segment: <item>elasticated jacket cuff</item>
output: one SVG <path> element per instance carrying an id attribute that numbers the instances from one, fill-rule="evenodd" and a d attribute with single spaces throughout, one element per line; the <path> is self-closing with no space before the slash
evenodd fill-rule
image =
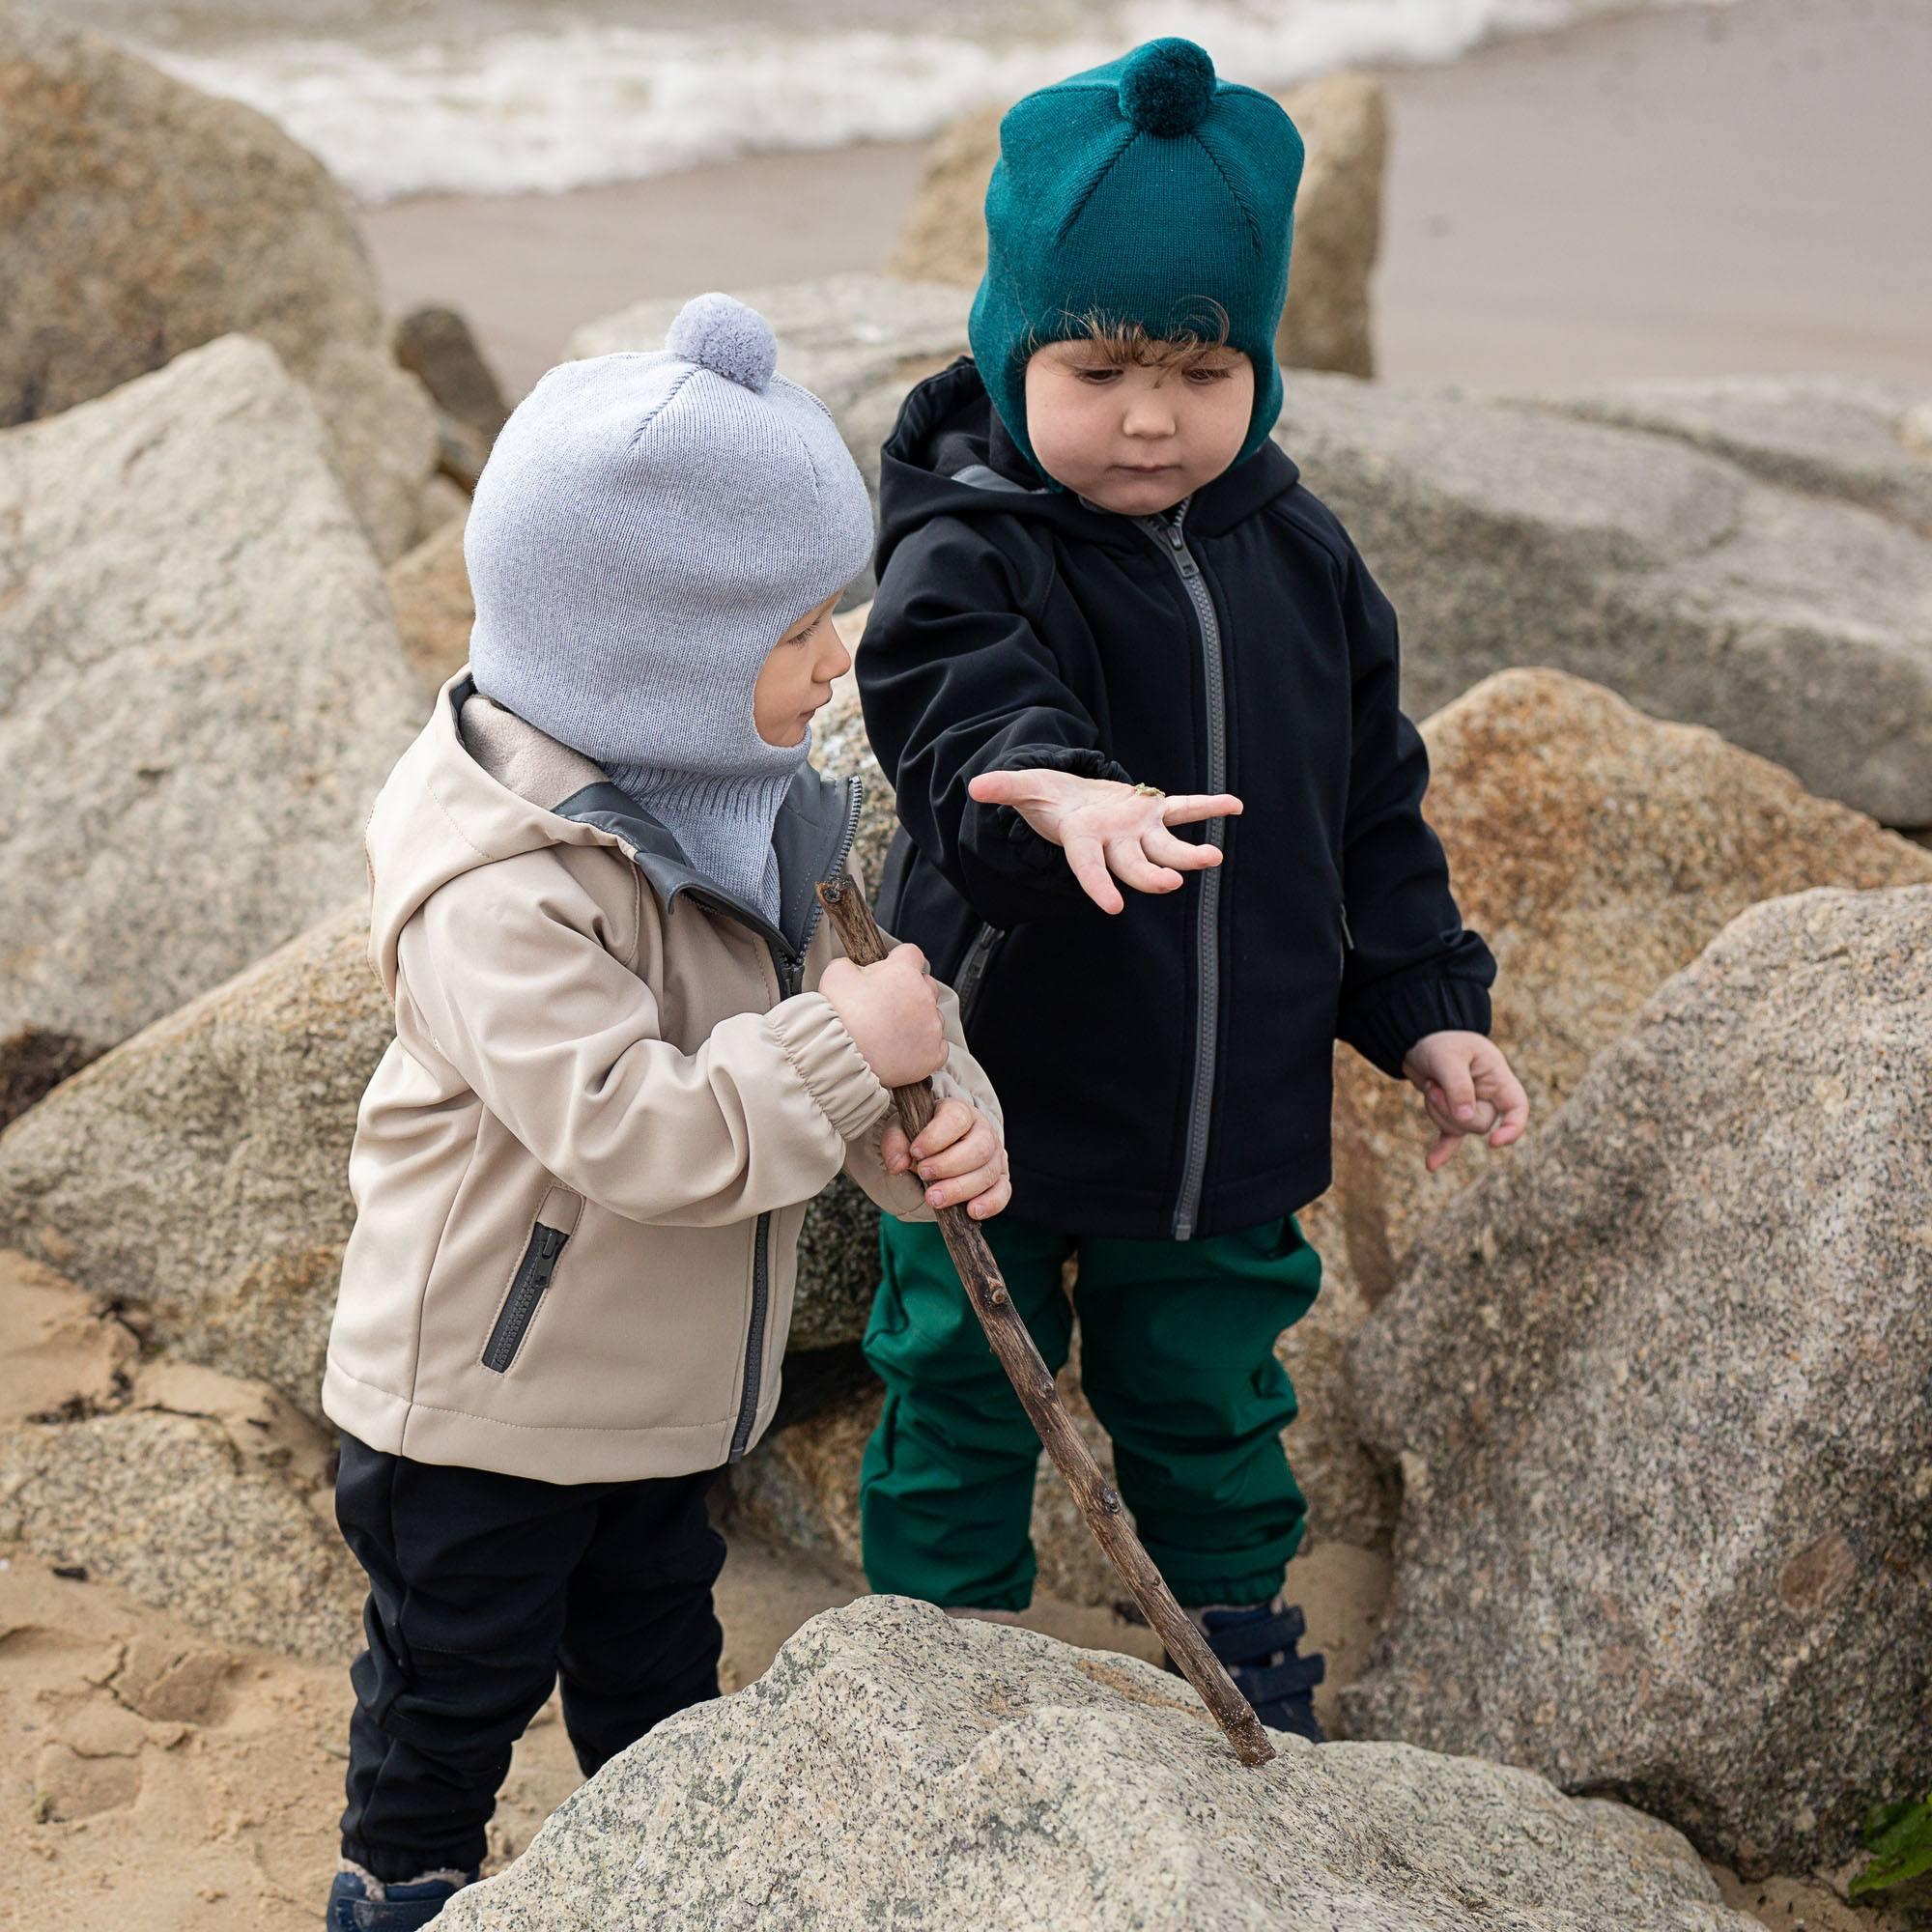
<path id="1" fill-rule="evenodd" d="M 766 1019 L 807 1089 L 842 1139 L 851 1142 L 877 1124 L 891 1103 L 891 1095 L 859 1050 L 831 1003 L 816 992 L 797 995 L 781 1003 Z"/>
<path id="2" fill-rule="evenodd" d="M 1435 976 L 1402 976 L 1365 989 L 1342 1012 L 1337 1035 L 1390 1078 L 1403 1078 L 1403 1062 L 1417 1040 L 1439 1031 L 1464 1031 L 1486 1035 L 1491 1031 L 1492 1009 L 1488 987 L 1468 979 Z"/>

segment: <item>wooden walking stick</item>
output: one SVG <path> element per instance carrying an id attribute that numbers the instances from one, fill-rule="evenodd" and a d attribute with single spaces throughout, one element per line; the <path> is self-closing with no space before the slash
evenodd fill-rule
<path id="1" fill-rule="evenodd" d="M 1119 1492 L 1105 1479 L 1062 1405 L 1054 1378 L 1014 1307 L 983 1233 L 961 1205 L 937 1208 L 938 1225 L 949 1254 L 991 1345 L 1054 1464 L 1071 1492 L 1088 1526 L 1174 1661 L 1206 1704 L 1243 1764 L 1259 1768 L 1276 1755 L 1264 1727 L 1194 1624 L 1182 1610 L 1128 1521 Z M 862 892 L 848 871 L 817 892 L 847 957 L 860 967 L 877 963 L 887 956 L 883 937 Z M 893 1090 L 894 1108 L 909 1142 L 917 1138 L 933 1117 L 936 1103 L 930 1081 Z"/>

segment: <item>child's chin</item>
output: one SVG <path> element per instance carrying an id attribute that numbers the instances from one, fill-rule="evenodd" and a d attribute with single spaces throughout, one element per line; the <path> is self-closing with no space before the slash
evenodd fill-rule
<path id="1" fill-rule="evenodd" d="M 1090 494 L 1090 500 L 1114 513 L 1140 516 L 1162 514 L 1179 502 L 1187 493 L 1184 482 L 1173 471 L 1143 478 L 1116 474 L 1108 477 Z"/>

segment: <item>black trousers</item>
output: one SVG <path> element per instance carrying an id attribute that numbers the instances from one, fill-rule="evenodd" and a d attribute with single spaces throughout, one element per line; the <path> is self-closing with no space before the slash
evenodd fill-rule
<path id="1" fill-rule="evenodd" d="M 376 1451 L 345 1435 L 336 1492 L 338 1524 L 371 1582 L 364 1617 L 366 1650 L 355 1660 L 342 1853 L 388 1883 L 441 1867 L 474 1871 L 485 1854 L 485 1830 L 517 1741 L 561 1676 L 565 1728 L 586 1776 L 670 1714 L 717 1694 L 722 1634 L 711 1601 L 725 1547 L 708 1520 L 703 1498 L 716 1471 L 667 1479 L 571 1486 L 423 1463 Z"/>

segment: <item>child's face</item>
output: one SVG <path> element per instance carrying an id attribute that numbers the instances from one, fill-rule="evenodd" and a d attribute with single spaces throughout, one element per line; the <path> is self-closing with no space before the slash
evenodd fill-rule
<path id="1" fill-rule="evenodd" d="M 1045 346 L 1032 355 L 1025 371 L 1027 427 L 1040 468 L 1063 486 L 1103 508 L 1126 515 L 1152 515 L 1166 510 L 1227 469 L 1246 439 L 1254 406 L 1254 370 L 1245 354 L 1219 348 L 1169 366 L 1117 362 L 1090 341 L 1075 339 Z"/>
<path id="2" fill-rule="evenodd" d="M 851 658 L 829 616 L 837 598 L 836 593 L 789 627 L 768 655 L 755 682 L 753 696 L 754 724 L 759 737 L 772 746 L 789 747 L 801 744 L 816 712 L 830 699 L 832 681 L 851 668 Z"/>

